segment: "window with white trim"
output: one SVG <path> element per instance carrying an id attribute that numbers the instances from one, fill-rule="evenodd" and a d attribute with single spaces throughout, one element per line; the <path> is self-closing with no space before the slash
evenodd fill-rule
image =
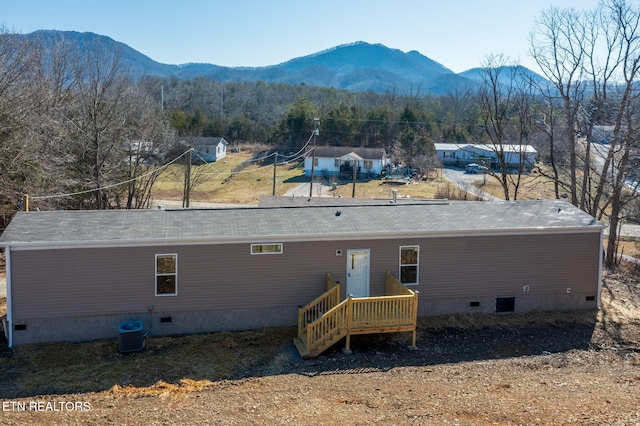
<path id="1" fill-rule="evenodd" d="M 399 275 L 401 283 L 408 285 L 414 285 L 418 284 L 419 246 L 400 246 L 400 263 L 399 268 L 400 270 Z"/>
<path id="2" fill-rule="evenodd" d="M 155 278 L 156 276 L 155 286 L 156 296 L 173 296 L 177 295 L 177 254 L 157 254 L 155 257 Z"/>
<path id="3" fill-rule="evenodd" d="M 367 169 L 372 169 L 373 167 L 373 161 L 371 160 L 364 160 L 364 168 Z"/>
<path id="4" fill-rule="evenodd" d="M 251 255 L 268 254 L 283 254 L 283 243 L 268 243 L 266 244 L 251 244 Z"/>

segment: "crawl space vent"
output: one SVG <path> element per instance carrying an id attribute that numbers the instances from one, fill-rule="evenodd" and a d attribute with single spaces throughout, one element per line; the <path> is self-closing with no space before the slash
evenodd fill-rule
<path id="1" fill-rule="evenodd" d="M 500 298 L 496 298 L 496 313 L 505 312 L 513 312 L 515 307 L 515 297 L 502 297 Z"/>

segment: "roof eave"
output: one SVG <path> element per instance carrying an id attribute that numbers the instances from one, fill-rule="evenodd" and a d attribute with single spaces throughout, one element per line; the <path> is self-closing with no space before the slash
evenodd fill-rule
<path id="1" fill-rule="evenodd" d="M 72 249 L 120 247 L 140 247 L 176 245 L 214 245 L 234 243 L 285 242 L 301 242 L 388 239 L 407 238 L 435 238 L 452 237 L 511 236 L 541 234 L 552 234 L 563 233 L 567 234 L 601 232 L 605 225 L 600 225 L 565 227 L 547 227 L 500 229 L 454 230 L 415 232 L 372 232 L 364 234 L 360 232 L 321 234 L 260 235 L 250 236 L 207 237 L 189 238 L 158 238 L 123 240 L 124 239 L 112 240 L 62 241 L 48 242 L 44 241 L 24 242 L 14 241 L 0 242 L 0 247 L 16 250 Z"/>

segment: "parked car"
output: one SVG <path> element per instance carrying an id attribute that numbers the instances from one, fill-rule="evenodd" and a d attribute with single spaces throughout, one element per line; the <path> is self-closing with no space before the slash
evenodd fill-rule
<path id="1" fill-rule="evenodd" d="M 484 166 L 474 163 L 470 163 L 465 166 L 465 172 L 468 173 L 488 173 L 488 168 Z"/>

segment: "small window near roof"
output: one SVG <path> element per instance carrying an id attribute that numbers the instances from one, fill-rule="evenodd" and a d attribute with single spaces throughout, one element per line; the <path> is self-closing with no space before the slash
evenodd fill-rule
<path id="1" fill-rule="evenodd" d="M 282 254 L 283 250 L 283 243 L 270 243 L 268 244 L 251 244 L 251 255 L 258 254 Z"/>
<path id="2" fill-rule="evenodd" d="M 168 296 L 177 295 L 177 254 L 158 254 L 156 257 L 156 269 L 155 273 L 156 277 L 156 296 Z"/>

